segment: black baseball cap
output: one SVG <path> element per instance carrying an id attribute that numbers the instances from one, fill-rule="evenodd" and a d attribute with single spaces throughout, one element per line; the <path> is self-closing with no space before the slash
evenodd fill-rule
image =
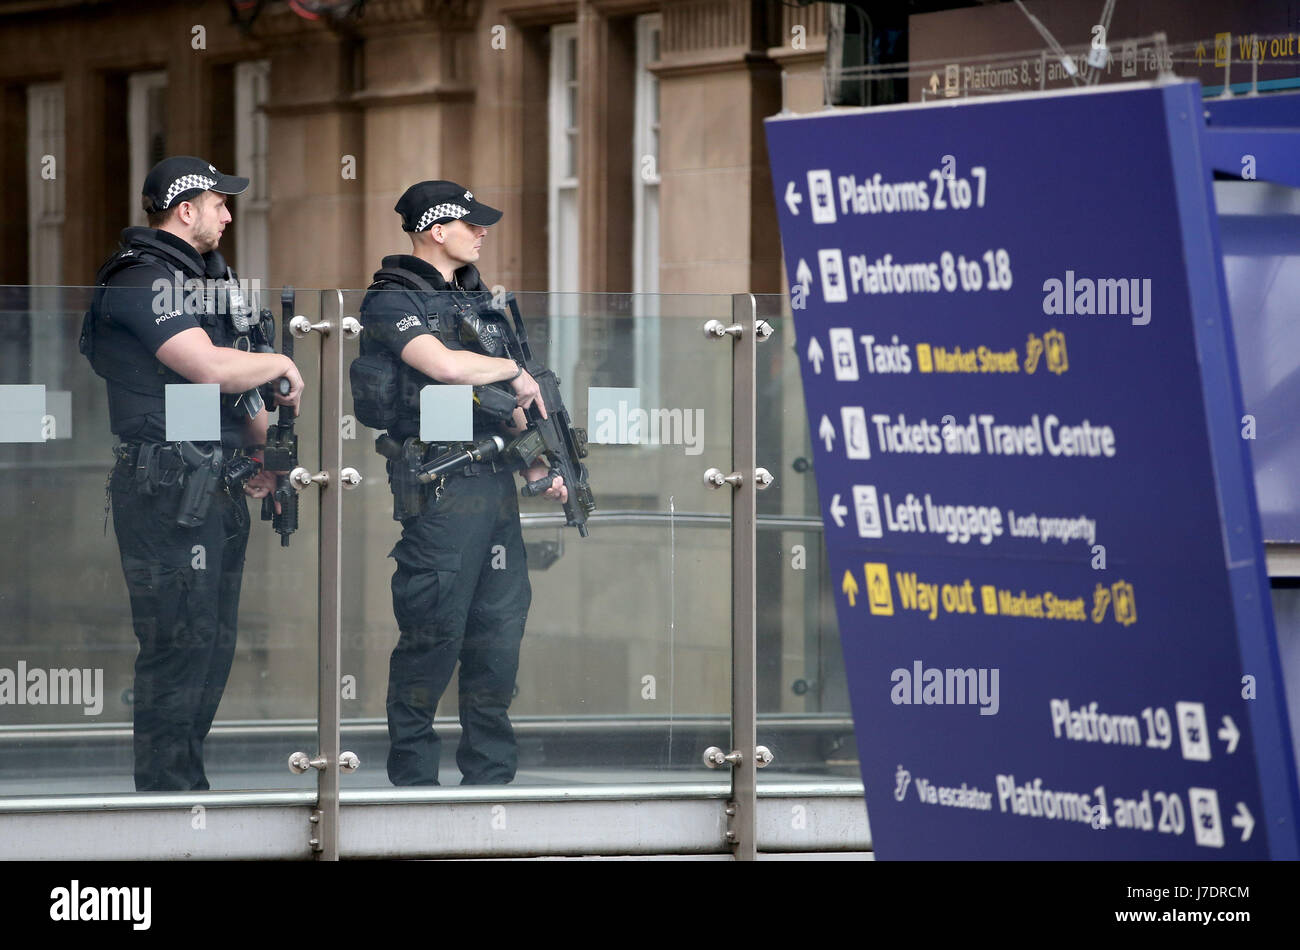
<path id="1" fill-rule="evenodd" d="M 146 177 L 142 190 L 142 208 L 151 214 L 166 210 L 208 189 L 226 195 L 237 195 L 246 190 L 250 179 L 222 174 L 209 162 L 193 156 L 176 156 L 164 159 L 154 166 Z"/>
<path id="2" fill-rule="evenodd" d="M 492 226 L 502 217 L 502 212 L 477 201 L 469 190 L 453 182 L 440 180 L 420 182 L 407 188 L 393 209 L 402 217 L 403 229 L 408 232 L 418 232 L 428 230 L 434 224 L 458 219 L 478 226 Z"/>

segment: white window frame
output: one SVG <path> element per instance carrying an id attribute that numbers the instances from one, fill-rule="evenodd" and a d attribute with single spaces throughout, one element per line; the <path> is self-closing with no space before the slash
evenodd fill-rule
<path id="1" fill-rule="evenodd" d="M 578 117 L 567 115 L 568 88 L 577 88 L 576 79 L 568 80 L 570 64 L 576 77 L 576 51 L 577 29 L 575 24 L 561 24 L 551 28 L 550 86 L 549 97 L 548 244 L 548 285 L 553 292 L 574 292 L 577 286 L 567 286 L 561 266 L 562 255 L 568 253 L 577 254 L 578 248 L 560 247 L 559 208 L 562 194 L 569 191 L 576 203 L 578 182 L 577 174 L 567 175 L 569 139 L 573 137 L 574 165 L 576 173 Z"/>
<path id="2" fill-rule="evenodd" d="M 579 255 L 579 245 L 563 247 L 561 204 L 570 202 L 577 222 L 578 144 L 581 133 L 577 114 L 568 115 L 569 88 L 578 89 L 577 25 L 568 23 L 552 26 L 550 34 L 550 68 L 548 98 L 549 159 L 548 172 L 548 286 L 550 293 L 550 314 L 548 358 L 562 382 L 562 393 L 568 405 L 575 405 L 572 382 L 579 351 L 579 334 L 572 294 L 578 290 L 574 269 Z M 568 174 L 570 140 L 575 174 Z M 581 107 L 575 95 L 575 111 Z M 574 237 L 580 232 L 575 226 Z"/>
<path id="3" fill-rule="evenodd" d="M 639 16 L 636 21 L 636 75 L 634 121 L 634 240 L 634 264 L 633 287 L 635 293 L 657 293 L 659 288 L 658 261 L 659 233 L 657 215 L 650 216 L 647 212 L 651 203 L 657 211 L 660 180 L 658 148 L 656 134 L 660 127 L 658 110 L 650 108 L 658 88 L 658 78 L 647 68 L 654 61 L 654 36 L 662 31 L 662 16 L 656 13 Z M 653 157 L 652 176 L 644 175 L 644 158 Z M 655 265 L 649 266 L 651 254 Z"/>
<path id="4" fill-rule="evenodd" d="M 147 217 L 141 206 L 141 192 L 144 180 L 152 166 L 148 150 L 148 101 L 150 92 L 168 87 L 166 70 L 133 73 L 128 76 L 128 135 L 130 162 L 130 173 L 128 177 L 130 218 L 132 224 L 136 226 L 147 226 Z"/>
<path id="5" fill-rule="evenodd" d="M 648 67 L 657 60 L 656 41 L 662 39 L 662 16 L 657 13 L 638 16 L 636 22 L 636 70 L 634 124 L 634 170 L 633 280 L 634 360 L 635 384 L 642 389 L 643 405 L 658 405 L 660 363 L 659 300 L 660 196 L 658 78 Z M 643 158 L 653 156 L 652 175 L 643 176 Z"/>
<path id="6" fill-rule="evenodd" d="M 62 239 L 65 220 L 65 90 L 62 81 L 28 85 L 27 93 L 28 284 L 55 286 L 62 282 Z M 46 155 L 54 158 L 54 178 L 43 178 Z"/>
<path id="7" fill-rule="evenodd" d="M 64 277 L 62 265 L 66 201 L 66 101 L 64 84 L 60 82 L 30 84 L 27 88 L 26 114 L 27 118 L 28 282 L 32 287 L 28 302 L 32 318 L 30 322 L 30 347 L 25 356 L 30 371 L 29 382 L 47 385 L 47 392 L 64 388 L 76 345 L 68 339 L 67 324 L 57 319 L 38 319 L 36 315 L 56 315 L 65 308 L 60 287 Z M 53 157 L 53 177 L 44 177 L 46 155 Z"/>

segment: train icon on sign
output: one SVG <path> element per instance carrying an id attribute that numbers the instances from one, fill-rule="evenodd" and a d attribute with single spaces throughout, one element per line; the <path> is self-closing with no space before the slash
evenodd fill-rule
<path id="1" fill-rule="evenodd" d="M 823 249 L 818 251 L 818 259 L 822 282 L 823 299 L 826 303 L 847 301 L 848 297 L 842 255 L 840 249 Z"/>
<path id="2" fill-rule="evenodd" d="M 837 219 L 834 203 L 831 176 L 828 169 L 808 171 L 807 178 L 811 200 L 811 207 L 812 219 L 814 223 L 835 223 Z"/>

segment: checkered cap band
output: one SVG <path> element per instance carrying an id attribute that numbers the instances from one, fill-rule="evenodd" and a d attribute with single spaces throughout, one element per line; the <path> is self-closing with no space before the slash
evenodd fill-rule
<path id="1" fill-rule="evenodd" d="M 426 210 L 417 223 L 416 231 L 422 231 L 429 227 L 436 220 L 447 217 L 460 219 L 469 213 L 469 209 L 454 203 L 443 203 Z"/>
<path id="2" fill-rule="evenodd" d="M 170 185 L 166 192 L 162 206 L 163 210 L 169 208 L 172 201 L 177 195 L 193 189 L 208 190 L 216 183 L 216 179 L 190 173 L 179 178 Z"/>

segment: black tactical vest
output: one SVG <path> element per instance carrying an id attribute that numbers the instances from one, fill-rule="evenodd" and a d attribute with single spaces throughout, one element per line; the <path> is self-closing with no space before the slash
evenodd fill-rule
<path id="1" fill-rule="evenodd" d="M 249 312 L 237 285 L 226 287 L 227 267 L 217 251 L 204 255 L 205 272 L 197 272 L 194 260 L 147 228 L 129 228 L 123 232 L 122 247 L 98 270 L 91 308 L 83 318 L 79 347 L 96 373 L 107 381 L 112 431 L 126 439 L 162 440 L 157 431 L 165 409 L 165 385 L 191 382 L 164 365 L 125 327 L 113 318 L 112 307 L 149 307 L 161 298 L 170 308 L 175 304 L 195 318 L 214 345 L 250 350 L 255 348 L 251 334 L 257 318 Z M 113 303 L 107 292 L 113 277 L 131 267 L 147 267 L 170 284 L 167 290 L 121 292 Z M 222 429 L 234 428 L 238 420 L 231 398 L 223 396 Z"/>
<path id="2" fill-rule="evenodd" d="M 494 357 L 506 357 L 506 348 L 499 321 L 484 316 L 490 297 L 475 268 L 469 264 L 458 273 L 464 284 L 463 288 L 436 287 L 426 278 L 402 265 L 404 254 L 384 257 L 381 269 L 375 273 L 370 290 L 390 293 L 399 288 L 405 290 L 426 328 L 449 349 L 471 351 Z M 391 414 L 396 421 L 389 428 L 390 435 L 399 438 L 416 435 L 419 429 L 419 393 L 425 385 L 439 385 L 440 381 L 428 376 L 396 357 L 387 347 L 372 341 L 363 333 L 361 343 L 361 358 L 373 361 L 393 361 L 396 377 L 396 403 Z M 475 412 L 476 434 L 480 423 L 488 424 Z"/>

